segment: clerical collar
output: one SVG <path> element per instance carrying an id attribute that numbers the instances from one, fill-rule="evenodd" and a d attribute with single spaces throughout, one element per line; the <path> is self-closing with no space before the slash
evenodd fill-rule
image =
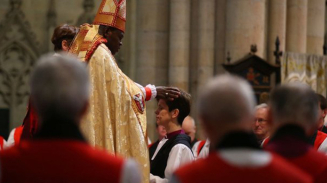
<path id="1" fill-rule="evenodd" d="M 86 141 L 81 132 L 77 124 L 72 121 L 68 120 L 62 120 L 60 121 L 55 121 L 57 122 L 51 121 L 46 121 L 42 122 L 42 126 L 41 126 L 39 131 L 35 134 L 35 139 L 53 139 L 72 140 L 76 140 L 84 142 L 86 142 Z"/>
<path id="2" fill-rule="evenodd" d="M 286 124 L 278 129 L 275 134 L 274 134 L 270 140 L 271 141 L 272 141 L 283 138 L 286 136 L 290 136 L 297 139 L 308 142 L 308 138 L 306 137 L 304 129 L 299 126 L 295 124 Z"/>
<path id="3" fill-rule="evenodd" d="M 246 148 L 261 149 L 254 134 L 241 131 L 235 131 L 230 133 L 229 133 L 223 137 L 221 141 L 216 145 L 216 149 L 236 148 Z"/>
<path id="4" fill-rule="evenodd" d="M 293 124 L 287 124 L 278 129 L 267 145 L 266 149 L 277 153 L 278 154 L 282 155 L 283 157 L 287 157 L 291 158 L 301 156 L 305 154 L 310 148 L 309 142 L 307 142 L 311 140 L 306 137 L 304 129 L 297 125 Z"/>
<path id="5" fill-rule="evenodd" d="M 166 137 L 168 139 L 170 139 L 175 136 L 181 134 L 185 134 L 184 130 L 178 130 L 167 134 Z"/>

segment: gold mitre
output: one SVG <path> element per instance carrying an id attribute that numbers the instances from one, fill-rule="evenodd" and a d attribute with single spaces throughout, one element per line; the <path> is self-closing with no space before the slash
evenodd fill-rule
<path id="1" fill-rule="evenodd" d="M 104 25 L 116 28 L 124 32 L 125 32 L 126 12 L 126 0 L 102 0 L 102 2 L 99 8 L 96 16 L 94 20 L 93 24 L 100 25 Z"/>

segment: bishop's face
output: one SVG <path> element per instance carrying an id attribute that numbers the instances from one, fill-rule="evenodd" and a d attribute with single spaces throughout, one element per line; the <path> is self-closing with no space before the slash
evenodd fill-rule
<path id="1" fill-rule="evenodd" d="M 121 31 L 121 30 L 113 28 L 110 28 L 106 34 L 105 33 L 105 38 L 106 38 L 108 42 L 106 44 L 109 49 L 114 56 L 119 50 L 122 45 L 122 40 L 124 36 L 124 32 Z"/>

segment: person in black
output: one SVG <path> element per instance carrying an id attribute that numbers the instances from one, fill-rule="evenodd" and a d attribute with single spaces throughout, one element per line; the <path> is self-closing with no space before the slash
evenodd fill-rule
<path id="1" fill-rule="evenodd" d="M 153 182 L 168 181 L 168 179 L 171 174 L 175 169 L 184 164 L 193 161 L 194 157 L 191 148 L 190 142 L 190 138 L 182 129 L 182 124 L 184 119 L 190 112 L 190 95 L 187 93 L 181 90 L 179 97 L 172 101 L 168 100 L 165 98 L 159 98 L 158 103 L 158 107 L 155 112 L 158 125 L 164 126 L 167 132 L 166 138 L 162 139 L 159 143 L 150 161 L 150 181 Z"/>

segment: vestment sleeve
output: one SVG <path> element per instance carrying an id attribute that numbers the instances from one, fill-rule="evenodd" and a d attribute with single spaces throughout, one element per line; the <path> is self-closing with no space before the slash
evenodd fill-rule
<path id="1" fill-rule="evenodd" d="M 148 85 L 144 87 L 141 85 L 135 82 L 135 83 L 142 91 L 145 97 L 146 101 L 148 101 L 154 99 L 157 95 L 157 93 L 155 85 L 148 84 Z"/>
<path id="2" fill-rule="evenodd" d="M 194 157 L 192 152 L 186 145 L 182 144 L 176 144 L 171 150 L 169 154 L 169 155 L 166 168 L 165 171 L 165 177 L 170 177 L 175 170 L 181 166 L 194 160 Z"/>

